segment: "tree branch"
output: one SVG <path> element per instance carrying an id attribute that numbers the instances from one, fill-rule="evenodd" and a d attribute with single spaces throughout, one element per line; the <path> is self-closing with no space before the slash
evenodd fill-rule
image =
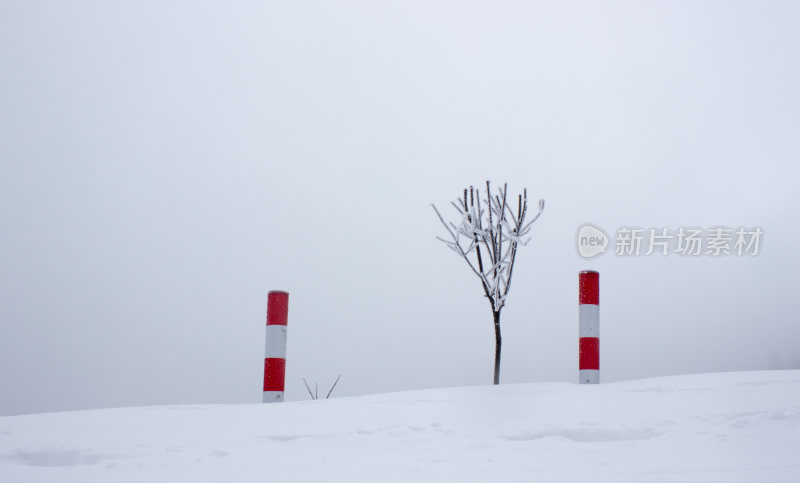
<path id="1" fill-rule="evenodd" d="M 314 400 L 316 399 L 313 394 L 305 378 L 303 378 L 303 381 L 307 389 L 310 396 L 311 396 L 312 400 Z"/>
<path id="2" fill-rule="evenodd" d="M 460 223 L 446 222 L 435 205 L 431 204 L 440 221 L 448 232 L 452 241 L 437 237 L 466 261 L 469 267 L 481 281 L 481 286 L 494 312 L 499 312 L 503 307 L 511 285 L 519 244 L 525 245 L 529 240 L 523 239 L 543 211 L 543 199 L 539 203 L 539 211 L 533 220 L 526 223 L 527 207 L 527 188 L 518 198 L 516 215 L 508 202 L 508 184 L 504 183 L 494 196 L 491 191 L 491 182 L 486 180 L 486 209 L 482 206 L 479 191 L 472 186 L 463 189 L 461 196 L 452 205 L 462 218 Z M 468 243 L 466 247 L 461 244 L 461 237 L 465 237 Z M 475 249 L 475 261 L 469 256 Z"/>
<path id="3" fill-rule="evenodd" d="M 338 375 L 333 385 L 326 396 L 326 399 L 328 399 L 339 381 L 341 375 Z"/>

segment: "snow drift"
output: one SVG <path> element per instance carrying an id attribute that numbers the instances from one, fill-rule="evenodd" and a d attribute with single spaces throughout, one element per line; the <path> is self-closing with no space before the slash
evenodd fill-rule
<path id="1" fill-rule="evenodd" d="M 478 482 L 798 482 L 800 476 L 800 371 L 768 371 L 677 376 L 598 385 L 545 383 L 438 389 L 318 401 L 270 404 L 141 407 L 0 417 L 0 482 L 222 482 L 307 481 L 388 482 L 429 481 Z"/>

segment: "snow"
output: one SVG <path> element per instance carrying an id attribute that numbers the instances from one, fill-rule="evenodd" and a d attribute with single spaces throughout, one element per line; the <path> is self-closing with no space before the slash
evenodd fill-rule
<path id="1" fill-rule="evenodd" d="M 800 473 L 800 370 L 685 375 L 596 385 L 541 383 L 438 389 L 325 400 L 274 404 L 171 406 L 124 408 L 0 417 L 0 482 L 257 482 L 272 481 L 380 482 L 437 481 L 474 482 L 798 482 Z"/>

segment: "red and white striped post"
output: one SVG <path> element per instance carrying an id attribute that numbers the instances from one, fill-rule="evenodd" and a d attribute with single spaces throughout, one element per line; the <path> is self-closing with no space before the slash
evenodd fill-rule
<path id="1" fill-rule="evenodd" d="M 590 270 L 579 272 L 579 384 L 599 384 L 599 272 Z"/>
<path id="2" fill-rule="evenodd" d="M 268 297 L 266 323 L 266 334 L 263 391 L 263 403 L 282 402 L 284 398 L 285 364 L 287 335 L 288 303 L 289 293 L 282 291 L 270 291 Z"/>

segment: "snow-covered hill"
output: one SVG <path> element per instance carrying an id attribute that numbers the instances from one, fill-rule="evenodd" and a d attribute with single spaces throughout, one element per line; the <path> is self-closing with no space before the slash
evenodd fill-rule
<path id="1" fill-rule="evenodd" d="M 0 418 L 0 481 L 12 483 L 37 482 L 330 482 L 397 482 L 442 481 L 465 482 L 800 482 L 800 371 L 768 371 L 678 376 L 590 386 L 562 383 L 545 383 L 439 389 L 317 401 L 275 404 L 143 407 L 42 414 Z"/>

